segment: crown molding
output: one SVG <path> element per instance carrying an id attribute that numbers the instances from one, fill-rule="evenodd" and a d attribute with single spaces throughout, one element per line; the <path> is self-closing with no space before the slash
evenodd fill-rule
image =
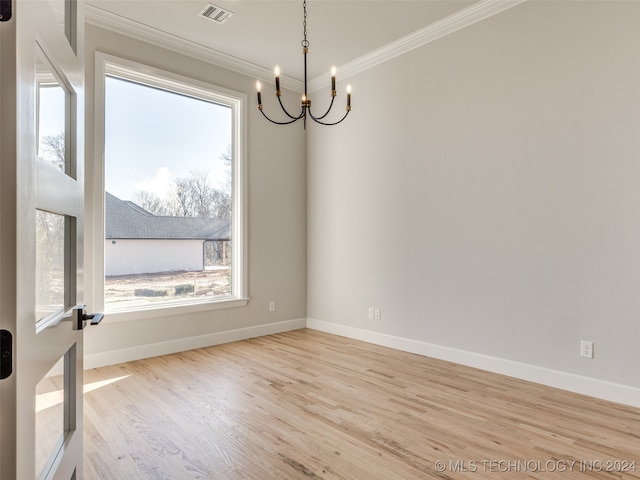
<path id="1" fill-rule="evenodd" d="M 101 9 L 90 4 L 85 4 L 85 18 L 87 22 L 96 26 L 152 44 L 232 71 L 262 80 L 271 81 L 273 74 L 271 70 L 196 43 Z M 281 76 L 281 86 L 296 91 L 303 91 L 303 82 L 291 77 Z"/>
<path id="2" fill-rule="evenodd" d="M 424 27 L 418 30 L 341 66 L 339 68 L 341 78 L 347 78 L 364 71 L 459 30 L 516 6 L 527 0 L 482 0 Z M 309 91 L 314 92 L 329 85 L 326 77 L 318 77 L 309 82 Z"/>
<path id="3" fill-rule="evenodd" d="M 403 37 L 340 66 L 340 77 L 344 79 L 369 69 L 431 42 L 512 8 L 527 0 L 482 0 L 432 23 Z M 315 78 L 309 82 L 309 91 L 314 92 L 328 85 L 327 76 Z"/>
<path id="4" fill-rule="evenodd" d="M 89 4 L 85 8 L 86 21 L 94 25 L 189 56 L 196 59 L 219 66 L 244 75 L 271 82 L 272 76 L 271 70 L 151 27 L 111 13 Z M 480 0 L 472 5 L 439 20 L 427 26 L 345 64 L 339 67 L 341 77 L 346 78 L 369 69 L 431 42 L 525 2 L 527 0 Z M 282 76 L 281 81 L 283 87 L 296 91 L 303 91 L 304 87 L 303 82 L 292 77 Z M 313 92 L 327 86 L 328 82 L 326 76 L 319 76 L 309 81 L 308 91 Z"/>

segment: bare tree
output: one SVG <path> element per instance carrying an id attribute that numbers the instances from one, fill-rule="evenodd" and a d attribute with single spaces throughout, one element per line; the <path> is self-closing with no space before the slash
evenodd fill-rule
<path id="1" fill-rule="evenodd" d="M 226 170 L 225 181 L 221 186 L 221 190 L 216 190 L 214 218 L 230 218 L 232 211 L 232 189 L 233 173 L 232 168 L 233 162 L 231 146 L 229 143 L 226 153 L 222 154 L 220 158 L 224 161 Z"/>
<path id="2" fill-rule="evenodd" d="M 223 154 L 219 157 L 224 161 L 226 173 L 226 182 L 222 186 L 224 192 L 230 196 L 232 189 L 232 163 L 233 157 L 232 153 L 231 144 L 228 144 L 226 153 Z"/>
<path id="3" fill-rule="evenodd" d="M 214 196 L 213 209 L 211 217 L 221 219 L 226 219 L 231 217 L 231 196 L 227 193 L 222 190 L 214 190 Z"/>
<path id="4" fill-rule="evenodd" d="M 230 195 L 224 191 L 214 188 L 209 181 L 209 172 L 201 170 L 195 170 L 190 172 L 188 176 L 177 179 L 173 196 L 175 214 L 181 216 L 207 218 L 228 218 L 230 215 Z"/>
<path id="5" fill-rule="evenodd" d="M 66 140 L 64 132 L 60 132 L 54 135 L 48 135 L 42 138 L 41 142 L 42 144 L 42 150 L 40 153 L 41 158 L 58 167 L 61 171 L 65 171 L 66 159 Z"/>
<path id="6" fill-rule="evenodd" d="M 135 192 L 133 199 L 136 204 L 153 215 L 162 216 L 168 215 L 168 211 L 166 203 L 156 195 L 148 191 L 143 190 Z"/>
<path id="7" fill-rule="evenodd" d="M 54 304 L 60 300 L 61 289 L 64 284 L 64 246 L 65 220 L 63 216 L 50 213 L 36 209 L 36 300 L 40 306 L 48 304 Z"/>
<path id="8" fill-rule="evenodd" d="M 209 180 L 209 172 L 205 170 L 191 170 L 188 175 L 177 178 L 169 199 L 161 199 L 148 191 L 138 191 L 134 196 L 134 201 L 141 207 L 155 215 L 227 219 L 231 217 L 232 207 L 232 154 L 230 144 L 226 153 L 220 156 L 225 163 L 226 173 L 224 181 L 218 189 L 213 186 Z"/>
<path id="9" fill-rule="evenodd" d="M 194 216 L 204 218 L 211 218 L 215 205 L 215 189 L 210 185 L 208 177 L 208 172 L 204 171 L 191 171 L 187 179 L 192 200 L 193 210 Z"/>
<path id="10" fill-rule="evenodd" d="M 192 171 L 189 177 L 184 177 L 177 179 L 172 195 L 173 205 L 173 211 L 175 216 L 196 217 L 196 202 L 194 196 L 195 189 L 191 182 L 191 178 L 196 174 Z"/>

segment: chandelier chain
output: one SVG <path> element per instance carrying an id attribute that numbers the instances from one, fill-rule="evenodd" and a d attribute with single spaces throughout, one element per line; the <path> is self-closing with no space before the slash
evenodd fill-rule
<path id="1" fill-rule="evenodd" d="M 308 40 L 307 39 L 307 13 L 306 0 L 303 0 L 303 21 L 304 39 L 301 43 L 301 44 L 304 48 L 308 48 L 309 44 Z"/>

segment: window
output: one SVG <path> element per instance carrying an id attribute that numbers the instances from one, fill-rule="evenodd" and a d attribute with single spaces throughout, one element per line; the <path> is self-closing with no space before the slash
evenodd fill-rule
<path id="1" fill-rule="evenodd" d="M 104 98 L 102 122 L 96 122 L 104 160 L 103 196 L 103 284 L 104 309 L 108 312 L 141 311 L 163 307 L 223 304 L 243 299 L 245 295 L 242 174 L 243 166 L 242 115 L 243 95 L 148 67 L 100 54 L 98 64 L 97 98 Z"/>

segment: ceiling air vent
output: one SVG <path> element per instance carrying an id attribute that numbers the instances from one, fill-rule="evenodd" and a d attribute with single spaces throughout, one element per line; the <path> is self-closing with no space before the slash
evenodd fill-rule
<path id="1" fill-rule="evenodd" d="M 216 22 L 217 23 L 221 24 L 225 22 L 233 16 L 233 12 L 224 9 L 218 6 L 212 4 L 208 4 L 200 13 L 200 15 Z"/>

